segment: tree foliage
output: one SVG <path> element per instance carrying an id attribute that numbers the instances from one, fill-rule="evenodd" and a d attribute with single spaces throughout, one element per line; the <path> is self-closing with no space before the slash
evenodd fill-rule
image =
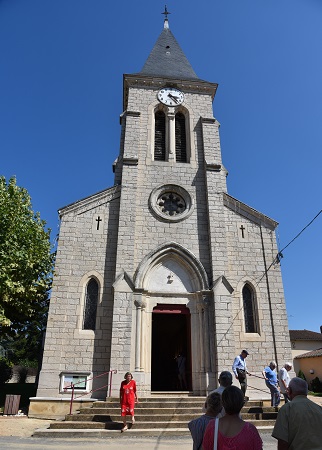
<path id="1" fill-rule="evenodd" d="M 0 385 L 4 383 L 5 383 L 11 379 L 13 374 L 13 369 L 12 371 L 13 364 L 7 359 L 3 357 L 0 357 Z"/>
<path id="2" fill-rule="evenodd" d="M 51 286 L 54 257 L 50 242 L 50 230 L 45 230 L 46 221 L 40 219 L 40 215 L 32 211 L 31 199 L 26 189 L 16 186 L 16 178 L 12 177 L 7 183 L 5 177 L 0 177 L 0 330 L 2 334 L 13 335 L 25 333 L 27 327 L 31 328 L 34 326 L 43 328 L 42 324 L 37 324 L 44 311 L 44 308 L 48 307 L 48 294 Z"/>

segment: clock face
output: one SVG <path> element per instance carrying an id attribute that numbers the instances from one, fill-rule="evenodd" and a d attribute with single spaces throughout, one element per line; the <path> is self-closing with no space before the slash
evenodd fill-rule
<path id="1" fill-rule="evenodd" d="M 175 88 L 168 87 L 164 87 L 166 88 L 163 88 L 159 91 L 157 96 L 159 101 L 168 106 L 176 106 L 182 104 L 184 100 L 184 94 L 179 90 Z"/>

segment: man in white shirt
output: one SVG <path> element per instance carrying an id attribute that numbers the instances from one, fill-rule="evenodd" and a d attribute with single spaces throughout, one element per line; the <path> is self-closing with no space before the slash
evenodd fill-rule
<path id="1" fill-rule="evenodd" d="M 285 403 L 291 401 L 289 397 L 287 389 L 289 385 L 290 379 L 288 372 L 291 370 L 292 366 L 291 364 L 287 362 L 284 365 L 279 371 L 278 375 L 278 379 L 280 390 L 284 397 Z"/>

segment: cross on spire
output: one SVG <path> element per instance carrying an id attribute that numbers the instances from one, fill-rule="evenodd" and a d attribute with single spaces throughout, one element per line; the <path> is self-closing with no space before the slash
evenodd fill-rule
<path id="1" fill-rule="evenodd" d="M 168 20 L 168 15 L 172 13 L 168 12 L 167 7 L 165 4 L 165 8 L 164 12 L 160 13 L 164 15 L 165 15 L 165 20 Z"/>

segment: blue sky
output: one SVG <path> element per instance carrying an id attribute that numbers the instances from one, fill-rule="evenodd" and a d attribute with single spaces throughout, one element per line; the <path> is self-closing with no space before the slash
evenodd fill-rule
<path id="1" fill-rule="evenodd" d="M 59 223 L 57 209 L 113 185 L 112 163 L 118 155 L 120 134 L 119 116 L 122 112 L 122 74 L 140 71 L 163 27 L 164 1 L 110 2 L 103 0 L 0 0 L 0 174 L 8 177 L 16 175 L 18 185 L 25 187 L 32 197 L 33 206 L 52 230 L 52 238 L 57 234 Z M 279 222 L 277 233 L 280 248 L 285 247 L 310 221 L 321 210 L 322 128 L 322 2 L 318 0 L 205 0 L 199 3 L 188 0 L 168 0 L 170 27 L 199 78 L 220 84 L 214 103 L 214 115 L 221 124 L 221 143 L 224 163 L 229 172 L 228 193 Z M 321 214 L 284 252 L 282 271 L 290 328 L 319 331 L 322 324 L 320 279 L 322 264 Z"/>

